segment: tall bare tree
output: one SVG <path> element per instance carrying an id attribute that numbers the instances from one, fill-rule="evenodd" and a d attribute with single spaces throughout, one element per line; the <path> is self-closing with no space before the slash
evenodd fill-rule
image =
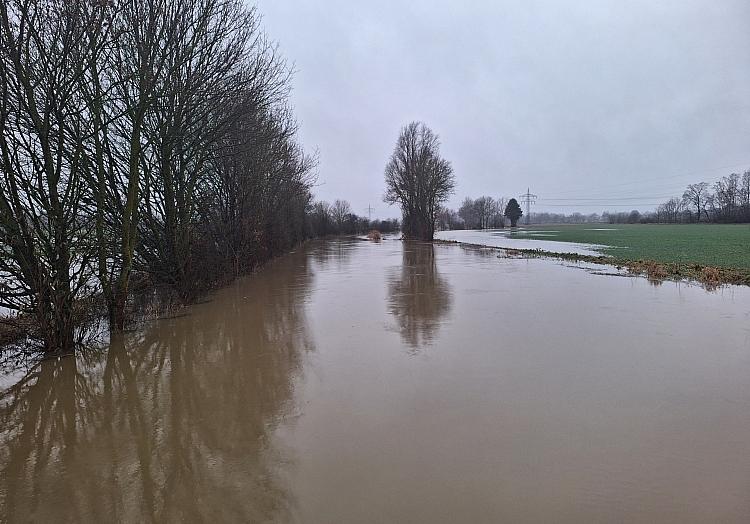
<path id="1" fill-rule="evenodd" d="M 455 180 L 451 163 L 440 156 L 438 136 L 422 122 L 413 122 L 402 128 L 394 151 L 385 169 L 386 190 L 383 201 L 392 204 L 398 204 L 401 208 L 403 217 L 402 232 L 406 238 L 432 241 L 434 235 L 436 216 L 440 206 L 454 192 Z"/>
<path id="2" fill-rule="evenodd" d="M 464 225 L 467 229 L 476 229 L 480 227 L 479 225 L 480 221 L 476 206 L 474 200 L 470 197 L 466 197 L 462 203 L 458 211 L 458 214 L 463 221 Z"/>
<path id="3" fill-rule="evenodd" d="M 696 220 L 700 222 L 702 212 L 706 214 L 706 218 L 708 219 L 708 214 L 706 210 L 706 206 L 708 198 L 708 184 L 705 182 L 701 182 L 696 184 L 689 184 L 683 195 L 683 199 L 688 206 L 693 206 L 696 211 Z"/>
<path id="4" fill-rule="evenodd" d="M 89 40 L 86 35 L 96 30 L 101 21 L 98 11 L 85 1 L 39 0 L 9 0 L 0 7 L 0 252 L 0 304 L 35 317 L 47 352 L 70 352 L 74 344 L 74 303 L 86 294 L 92 277 L 89 270 L 91 228 L 86 212 L 85 143 L 88 131 L 87 116 L 78 88 L 80 77 L 86 73 L 87 61 L 79 59 L 92 53 L 97 43 Z"/>
<path id="5" fill-rule="evenodd" d="M 170 77 L 169 67 L 177 67 L 182 64 L 168 61 L 175 51 L 174 43 L 181 33 L 187 30 L 182 14 L 185 7 L 184 2 L 172 2 L 168 0 L 152 0 L 145 2 L 131 0 L 124 3 L 114 22 L 118 36 L 118 46 L 111 69 L 117 89 L 115 99 L 123 116 L 119 121 L 117 158 L 124 167 L 115 177 L 120 186 L 116 200 L 117 210 L 113 215 L 116 220 L 112 228 L 119 246 L 113 257 L 112 279 L 103 280 L 102 285 L 111 288 L 109 309 L 111 328 L 118 331 L 124 328 L 126 320 L 126 307 L 137 242 L 140 193 L 147 166 L 148 151 L 144 129 L 147 116 L 160 99 L 164 103 L 163 93 L 159 91 L 165 77 Z"/>
<path id="6" fill-rule="evenodd" d="M 683 201 L 678 198 L 671 198 L 659 206 L 657 210 L 658 219 L 660 222 L 675 223 L 679 221 L 680 214 L 683 209 Z"/>
<path id="7" fill-rule="evenodd" d="M 332 218 L 339 234 L 344 232 L 346 220 L 351 213 L 351 207 L 348 201 L 339 199 L 336 199 L 330 209 Z"/>
<path id="8" fill-rule="evenodd" d="M 731 222 L 738 219 L 738 209 L 740 205 L 740 174 L 734 173 L 730 175 L 723 177 L 714 184 L 714 190 L 715 204 L 717 208 L 717 217 L 719 221 L 726 222 Z"/>

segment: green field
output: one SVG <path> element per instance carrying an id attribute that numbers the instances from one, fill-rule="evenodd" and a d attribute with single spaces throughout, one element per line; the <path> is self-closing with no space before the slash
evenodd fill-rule
<path id="1" fill-rule="evenodd" d="M 525 226 L 512 235 L 521 238 L 536 238 L 540 240 L 581 243 L 599 244 L 607 247 L 600 249 L 603 254 L 630 260 L 653 260 L 661 262 L 686 263 L 735 268 L 750 268 L 750 225 L 688 224 L 665 225 L 625 224 L 582 224 L 578 225 L 551 225 Z"/>

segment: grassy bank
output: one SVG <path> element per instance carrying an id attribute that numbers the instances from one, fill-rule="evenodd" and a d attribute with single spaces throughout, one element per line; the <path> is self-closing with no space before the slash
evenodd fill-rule
<path id="1" fill-rule="evenodd" d="M 498 252 L 500 257 L 509 258 L 547 258 L 612 266 L 618 269 L 625 269 L 631 274 L 645 276 L 653 281 L 674 280 L 690 280 L 700 282 L 708 288 L 714 288 L 726 284 L 750 286 L 750 268 L 741 268 L 721 267 L 691 263 L 676 263 L 656 261 L 651 259 L 631 259 L 604 255 L 598 256 L 559 252 L 546 251 L 538 249 L 515 249 L 463 243 L 452 240 L 435 240 L 436 243 L 453 244 L 494 250 Z"/>
<path id="2" fill-rule="evenodd" d="M 525 238 L 549 241 L 597 244 L 604 246 L 599 251 L 620 261 L 637 261 L 649 260 L 665 264 L 712 266 L 721 268 L 740 269 L 750 268 L 750 225 L 696 224 L 658 225 L 635 224 L 583 224 L 579 225 L 552 225 L 524 226 L 512 235 L 518 238 Z"/>

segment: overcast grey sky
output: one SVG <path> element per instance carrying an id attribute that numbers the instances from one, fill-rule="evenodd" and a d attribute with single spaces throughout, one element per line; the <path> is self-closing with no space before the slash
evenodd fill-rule
<path id="1" fill-rule="evenodd" d="M 575 212 L 652 208 L 671 195 L 681 195 L 684 185 L 750 168 L 750 2 L 746 0 L 601 0 L 395 1 L 258 0 L 265 28 L 297 70 L 292 97 L 305 147 L 320 153 L 318 199 L 347 198 L 358 215 L 371 203 L 377 216 L 399 216 L 398 210 L 383 203 L 383 171 L 401 126 L 412 120 L 422 120 L 441 136 L 443 155 L 453 163 L 458 188 L 449 205 L 456 208 L 465 196 L 516 196 L 528 187 L 541 198 L 535 210 Z"/>

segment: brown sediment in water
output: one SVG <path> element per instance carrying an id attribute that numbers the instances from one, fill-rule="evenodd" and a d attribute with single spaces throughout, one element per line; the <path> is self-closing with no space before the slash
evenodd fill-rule
<path id="1" fill-rule="evenodd" d="M 456 247 L 420 242 L 366 242 L 352 238 L 310 243 L 212 294 L 209 300 L 186 308 L 179 317 L 146 323 L 141 329 L 112 338 L 109 349 L 41 362 L 27 373 L 0 380 L 0 521 L 107 522 L 239 521 L 244 522 L 614 522 L 749 523 L 746 481 L 750 472 L 750 360 L 745 316 L 750 309 L 750 288 L 732 287 L 709 293 L 698 287 L 670 283 L 654 288 L 641 278 L 602 278 L 555 261 L 497 257 L 497 249 Z"/>
<path id="2" fill-rule="evenodd" d="M 513 258 L 546 258 L 613 266 L 626 269 L 632 274 L 645 276 L 651 280 L 671 280 L 676 281 L 689 280 L 699 282 L 707 287 L 711 288 L 723 285 L 739 285 L 750 286 L 750 269 L 709 266 L 697 264 L 684 264 L 661 262 L 653 260 L 635 260 L 618 257 L 588 255 L 572 253 L 557 252 L 535 249 L 506 248 L 459 242 L 454 240 L 443 240 L 435 239 L 434 243 L 445 244 L 459 244 L 464 246 L 479 247 L 499 251 L 502 257 Z"/>

